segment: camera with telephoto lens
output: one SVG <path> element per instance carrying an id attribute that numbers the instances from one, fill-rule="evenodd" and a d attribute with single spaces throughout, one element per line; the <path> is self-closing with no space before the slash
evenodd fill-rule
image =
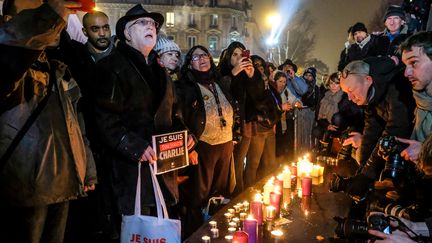
<path id="1" fill-rule="evenodd" d="M 343 146 L 342 147 L 338 153 L 336 159 L 337 157 L 337 161 L 347 161 L 351 159 L 352 150 L 353 148 L 351 144 Z M 350 128 L 347 129 L 341 133 L 340 139 L 340 143 L 343 144 L 345 140 L 349 138 L 351 136 L 349 135 L 353 130 Z"/>
<path id="2" fill-rule="evenodd" d="M 337 216 L 333 218 L 337 223 L 335 230 L 337 236 L 342 239 L 367 239 L 372 237 L 368 234 L 368 230 L 371 229 L 379 231 L 387 234 L 391 234 L 392 230 L 390 223 L 390 219 L 384 215 L 380 214 L 371 214 L 367 219 L 367 221 L 339 217 Z"/>
<path id="3" fill-rule="evenodd" d="M 404 145 L 398 142 L 394 136 L 384 136 L 379 141 L 379 146 L 378 155 L 386 161 L 385 166 L 381 173 L 380 177 L 380 181 L 387 179 L 391 179 L 397 182 L 401 182 L 411 169 L 411 163 L 403 159 L 400 154 L 404 148 Z"/>
<path id="4" fill-rule="evenodd" d="M 339 192 L 343 191 L 352 199 L 357 203 L 364 201 L 373 190 L 374 181 L 365 175 L 361 173 L 351 177 L 343 177 L 339 175 L 334 173 L 330 181 L 329 186 L 329 190 L 333 192 Z"/>
<path id="5" fill-rule="evenodd" d="M 418 204 L 412 204 L 408 206 L 405 207 L 401 205 L 394 203 L 381 204 L 379 201 L 374 201 L 369 204 L 369 206 L 368 211 L 373 212 L 371 211 L 381 212 L 387 215 L 396 216 L 394 217 L 403 218 L 411 221 L 415 221 L 415 222 L 424 220 L 424 212 L 422 212 Z"/>

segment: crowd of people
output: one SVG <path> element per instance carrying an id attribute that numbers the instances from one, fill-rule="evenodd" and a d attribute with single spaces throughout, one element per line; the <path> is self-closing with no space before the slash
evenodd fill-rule
<path id="1" fill-rule="evenodd" d="M 112 36 L 109 16 L 99 10 L 83 16 L 83 34 L 88 38 L 85 43 L 73 40 L 65 29 L 68 17 L 79 3 L 50 0 L 46 2 L 6 0 L 3 5 L 3 22 L 0 26 L 0 72 L 2 76 L 0 95 L 0 233 L 6 242 L 84 242 L 89 239 L 102 242 L 119 241 L 121 215 L 133 215 L 139 163 L 143 163 L 141 170 L 141 210 L 143 215 L 157 215 L 149 166 L 158 160 L 151 141 L 152 135 L 187 130 L 188 167 L 156 176 L 171 216 L 181 220 L 183 240 L 204 224 L 203 210 L 211 197 L 220 196 L 227 198 L 235 197 L 286 162 L 294 160 L 294 152 L 298 147 L 297 136 L 309 139 L 304 148 L 322 155 L 331 155 L 329 143 L 336 143 L 345 132 L 349 136 L 342 141 L 342 146 L 352 146 L 354 150 L 349 160 L 356 162 L 357 172 L 347 179 L 337 176 L 338 180 L 350 180 L 350 186 L 343 190 L 354 198 L 367 190 L 371 183 L 383 181 L 381 173 L 387 166 L 380 150 L 381 138 L 394 135 L 399 143 L 406 144 L 399 154 L 414 167 L 414 180 L 399 185 L 393 180 L 392 191 L 396 202 L 405 205 L 416 203 L 421 207 L 423 217 L 415 222 L 402 220 L 413 232 L 406 234 L 398 230 L 390 235 L 371 230 L 370 234 L 381 238 L 386 242 L 406 242 L 418 234 L 430 238 L 432 227 L 430 180 L 432 169 L 432 116 L 432 32 L 409 33 L 405 21 L 406 12 L 399 6 L 389 6 L 383 20 L 386 27 L 382 33 L 370 34 L 363 23 L 355 23 L 348 31 L 349 39 L 341 53 L 337 72 L 331 73 L 320 87 L 317 83 L 317 69 L 308 66 L 299 77 L 297 65 L 288 59 L 277 67 L 258 55 L 252 55 L 243 43 L 233 42 L 223 51 L 217 64 L 206 46 L 196 45 L 183 54 L 177 44 L 160 32 L 165 19 L 161 13 L 147 11 L 140 3 L 132 7 L 115 24 L 116 35 Z M 297 134 L 296 124 L 299 120 L 307 134 Z M 415 189 L 406 195 L 406 185 L 413 185 Z"/>

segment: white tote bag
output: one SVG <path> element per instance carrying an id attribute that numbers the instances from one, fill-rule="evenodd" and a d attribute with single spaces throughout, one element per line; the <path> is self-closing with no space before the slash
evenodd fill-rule
<path id="1" fill-rule="evenodd" d="M 181 225 L 179 220 L 174 220 L 169 218 L 165 202 L 158 182 L 154 173 L 153 166 L 149 164 L 155 197 L 157 212 L 157 217 L 141 215 L 141 162 L 138 167 L 138 176 L 136 193 L 135 204 L 135 210 L 134 215 L 123 215 L 121 229 L 121 243 L 143 243 L 147 242 L 170 243 L 181 243 Z"/>

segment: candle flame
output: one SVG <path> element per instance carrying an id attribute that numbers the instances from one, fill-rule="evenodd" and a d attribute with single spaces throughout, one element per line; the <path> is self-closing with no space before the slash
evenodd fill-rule
<path id="1" fill-rule="evenodd" d="M 276 230 L 271 231 L 271 234 L 275 236 L 279 236 L 277 237 L 283 236 L 283 231 L 279 229 L 274 229 Z"/>

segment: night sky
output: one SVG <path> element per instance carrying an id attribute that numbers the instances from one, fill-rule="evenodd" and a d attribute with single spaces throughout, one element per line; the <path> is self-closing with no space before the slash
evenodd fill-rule
<path id="1" fill-rule="evenodd" d="M 336 70 L 340 52 L 346 40 L 346 32 L 347 28 L 357 22 L 364 22 L 367 26 L 381 1 L 381 0 L 299 0 L 303 6 L 298 10 L 298 14 L 306 10 L 310 10 L 310 16 L 316 24 L 312 30 L 316 35 L 316 44 L 311 56 L 321 60 L 329 66 L 331 72 Z M 253 5 L 252 12 L 258 23 L 265 23 L 265 15 L 272 11 L 275 11 L 272 5 L 273 0 L 249 0 Z M 264 35 L 268 34 L 269 27 L 265 25 L 259 27 Z M 298 0 L 281 0 L 290 3 Z"/>

